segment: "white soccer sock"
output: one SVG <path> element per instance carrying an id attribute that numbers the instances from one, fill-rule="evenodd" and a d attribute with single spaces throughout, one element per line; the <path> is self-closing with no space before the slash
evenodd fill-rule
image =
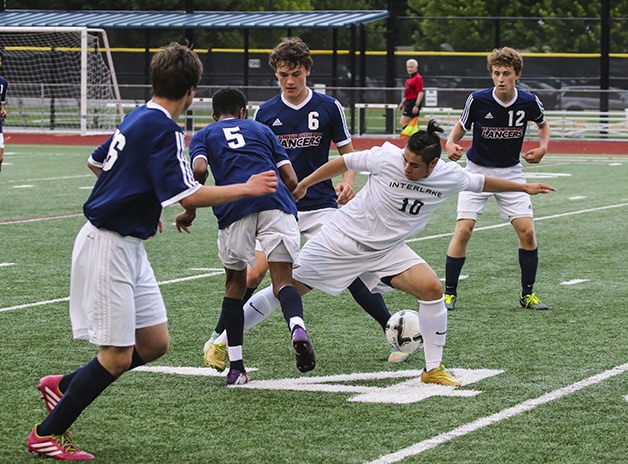
<path id="1" fill-rule="evenodd" d="M 244 332 L 246 332 L 260 323 L 268 317 L 276 308 L 280 307 L 280 301 L 274 296 L 272 286 L 270 286 L 253 294 L 244 306 Z M 215 343 L 227 343 L 226 331 L 222 331 L 224 332 L 216 339 Z"/>
<path id="2" fill-rule="evenodd" d="M 227 349 L 229 359 L 231 362 L 234 361 L 242 360 L 242 345 L 234 347 L 229 346 Z"/>
<path id="3" fill-rule="evenodd" d="M 306 329 L 305 324 L 303 319 L 300 317 L 291 317 L 289 323 L 289 329 L 292 334 L 293 329 L 294 331 L 295 326 L 301 326 L 305 331 Z"/>
<path id="4" fill-rule="evenodd" d="M 423 301 L 419 300 L 419 322 L 424 342 L 424 352 L 427 371 L 439 367 L 442 360 L 443 348 L 445 343 L 447 327 L 447 310 L 444 304 L 444 298 L 438 300 L 430 301 Z"/>

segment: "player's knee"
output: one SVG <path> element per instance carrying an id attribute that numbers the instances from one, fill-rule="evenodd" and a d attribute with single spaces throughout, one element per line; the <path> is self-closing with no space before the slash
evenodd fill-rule
<path id="1" fill-rule="evenodd" d="M 466 224 L 457 223 L 455 230 L 454 237 L 459 243 L 465 244 L 469 242 L 473 233 L 473 228 Z"/>
<path id="2" fill-rule="evenodd" d="M 99 356 L 99 360 L 102 366 L 111 374 L 116 377 L 120 376 L 129 369 L 132 363 L 132 351 L 124 351 L 103 353 Z"/>
<path id="3" fill-rule="evenodd" d="M 265 269 L 261 270 L 257 268 L 249 268 L 247 272 L 247 288 L 257 288 L 261 283 L 264 278 L 266 273 Z"/>
<path id="4" fill-rule="evenodd" d="M 169 338 L 165 337 L 158 340 L 157 339 L 153 345 L 152 343 L 151 349 L 149 353 L 150 360 L 145 360 L 146 362 L 150 362 L 155 360 L 161 357 L 167 353 L 169 349 Z"/>
<path id="5" fill-rule="evenodd" d="M 443 297 L 443 291 L 442 284 L 438 278 L 429 279 L 421 283 L 420 300 L 432 301 L 437 300 Z"/>

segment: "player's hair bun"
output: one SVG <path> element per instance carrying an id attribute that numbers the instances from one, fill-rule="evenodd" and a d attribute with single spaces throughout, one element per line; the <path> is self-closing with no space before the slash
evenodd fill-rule
<path id="1" fill-rule="evenodd" d="M 438 122 L 434 119 L 430 119 L 428 123 L 427 130 L 428 133 L 431 134 L 436 135 L 435 132 L 443 133 L 444 129 L 438 125 Z"/>

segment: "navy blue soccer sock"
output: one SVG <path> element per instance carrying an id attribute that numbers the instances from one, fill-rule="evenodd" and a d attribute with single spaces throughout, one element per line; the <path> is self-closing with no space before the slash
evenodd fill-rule
<path id="1" fill-rule="evenodd" d="M 63 376 L 59 382 L 58 387 L 61 393 L 65 393 L 71 382 L 74 377 L 81 368 Z M 131 370 L 139 366 L 147 364 L 140 356 L 135 347 L 134 347 L 131 364 L 128 370 Z"/>
<path id="2" fill-rule="evenodd" d="M 225 328 L 223 316 L 221 311 L 218 322 L 214 330 L 215 332 L 219 334 L 223 332 L 226 328 Z M 242 301 L 244 307 L 244 305 L 251 297 L 255 291 L 256 291 L 257 287 L 253 288 L 247 287 L 245 294 Z"/>
<path id="3" fill-rule="evenodd" d="M 76 371 L 63 396 L 56 406 L 38 427 L 37 433 L 41 436 L 54 435 L 59 435 L 65 433 L 70 426 L 75 422 L 84 409 L 88 407 L 116 378 L 101 365 L 96 357 L 88 363 Z"/>
<path id="4" fill-rule="evenodd" d="M 351 284 L 348 288 L 354 299 L 370 316 L 378 322 L 383 329 L 385 329 L 386 324 L 391 315 L 381 294 L 370 292 L 361 279 L 357 278 Z"/>
<path id="5" fill-rule="evenodd" d="M 279 292 L 277 297 L 280 302 L 282 311 L 285 319 L 290 325 L 290 319 L 294 317 L 303 318 L 303 308 L 301 296 L 293 286 L 285 285 Z"/>
<path id="6" fill-rule="evenodd" d="M 457 295 L 457 287 L 459 282 L 459 278 L 466 259 L 466 257 L 458 258 L 447 256 L 446 261 L 445 293 L 450 294 Z"/>
<path id="7" fill-rule="evenodd" d="M 521 276 L 522 296 L 533 293 L 533 288 L 536 278 L 539 260 L 538 255 L 538 247 L 533 250 L 518 249 L 519 258 L 519 262 L 521 270 Z"/>
<path id="8" fill-rule="evenodd" d="M 223 298 L 221 315 L 227 331 L 227 342 L 230 347 L 235 347 L 243 345 L 244 318 L 243 303 L 241 299 L 226 297 Z"/>

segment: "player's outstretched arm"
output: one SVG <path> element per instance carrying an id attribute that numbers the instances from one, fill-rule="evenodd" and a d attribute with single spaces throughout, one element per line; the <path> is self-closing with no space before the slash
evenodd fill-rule
<path id="1" fill-rule="evenodd" d="M 311 174 L 300 181 L 296 189 L 292 192 L 293 198 L 297 201 L 304 197 L 309 187 L 315 184 L 332 178 L 342 174 L 348 169 L 342 156 L 329 161 L 321 166 Z"/>
<path id="2" fill-rule="evenodd" d="M 542 193 L 548 193 L 557 190 L 553 186 L 543 183 L 520 183 L 501 178 L 490 176 L 485 176 L 485 180 L 483 190 L 485 192 L 496 192 L 517 191 L 524 192 L 530 195 L 534 195 Z"/>
<path id="3" fill-rule="evenodd" d="M 196 208 L 214 206 L 249 197 L 256 197 L 274 193 L 278 185 L 278 179 L 276 173 L 271 170 L 258 174 L 252 175 L 246 183 L 235 184 L 223 186 L 205 186 L 178 202 L 187 210 L 176 216 L 176 227 L 179 232 L 184 231 L 190 233 L 189 228 L 192 224 L 196 216 Z"/>
<path id="4" fill-rule="evenodd" d="M 273 193 L 277 190 L 278 179 L 274 171 L 270 170 L 259 174 L 252 175 L 246 183 L 235 184 L 222 186 L 204 186 L 192 194 L 182 199 L 179 203 L 186 209 L 214 206 L 223 204 L 248 197 L 257 197 Z"/>

